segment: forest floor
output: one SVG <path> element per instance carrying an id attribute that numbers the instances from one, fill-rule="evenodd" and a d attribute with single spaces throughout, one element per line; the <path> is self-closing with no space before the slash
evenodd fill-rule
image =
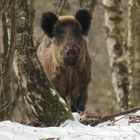
<path id="1" fill-rule="evenodd" d="M 94 127 L 84 125 L 79 122 L 79 114 L 75 113 L 74 112 L 74 116 L 75 120 L 73 121 L 68 120 L 59 127 L 48 127 L 44 128 L 38 127 L 33 127 L 14 122 L 8 121 L 6 121 L 0 122 L 0 140 L 127 140 L 140 140 L 140 111 L 135 112 L 137 113 L 123 115 L 115 118 L 114 120 L 101 123 Z"/>

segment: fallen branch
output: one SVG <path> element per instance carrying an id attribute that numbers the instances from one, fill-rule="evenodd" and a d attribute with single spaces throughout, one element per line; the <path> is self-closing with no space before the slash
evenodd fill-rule
<path id="1" fill-rule="evenodd" d="M 133 108 L 132 108 L 128 110 L 121 112 L 109 115 L 108 115 L 101 117 L 100 116 L 98 117 L 90 114 L 90 116 L 87 112 L 87 114 L 83 114 L 80 119 L 80 122 L 86 125 L 96 126 L 97 124 L 105 122 L 109 120 L 114 120 L 114 118 L 119 116 L 128 114 L 133 113 L 139 110 L 140 110 L 140 106 L 138 106 Z"/>

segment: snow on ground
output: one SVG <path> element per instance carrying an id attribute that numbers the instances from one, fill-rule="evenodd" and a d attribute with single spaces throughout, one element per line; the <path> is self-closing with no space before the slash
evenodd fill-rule
<path id="1" fill-rule="evenodd" d="M 109 121 L 98 125 L 97 127 L 86 126 L 82 124 L 76 119 L 74 120 L 76 121 L 71 121 L 69 120 L 67 121 L 59 127 L 49 127 L 45 128 L 33 127 L 25 125 L 20 124 L 15 122 L 7 121 L 0 122 L 0 140 L 140 140 L 140 123 L 130 123 L 129 125 L 128 119 L 129 121 L 129 117 L 127 114 L 126 116 L 122 116 L 115 118 L 115 122 L 113 123 Z M 136 115 L 140 116 L 140 111 L 137 112 Z M 78 118 L 77 114 L 76 116 L 75 118 Z"/>

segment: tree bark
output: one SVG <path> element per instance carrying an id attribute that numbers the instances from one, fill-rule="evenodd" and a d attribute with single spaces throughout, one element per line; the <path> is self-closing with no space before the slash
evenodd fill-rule
<path id="1" fill-rule="evenodd" d="M 97 4 L 98 0 L 89 0 L 91 1 L 83 0 L 79 0 L 79 2 L 80 8 L 87 7 L 89 11 L 91 14 L 92 16 L 94 9 L 95 11 L 95 8 Z"/>
<path id="2" fill-rule="evenodd" d="M 127 54 L 127 50 L 123 40 L 124 38 L 123 32 L 122 21 L 123 20 L 121 15 L 122 13 L 121 9 L 120 11 L 121 0 L 103 0 L 103 2 L 105 9 L 105 24 L 107 31 L 107 43 L 108 51 L 110 59 L 110 65 L 112 69 L 112 78 L 114 89 L 116 95 L 117 101 L 119 105 L 123 110 L 128 108 L 128 104 L 129 86 L 128 69 Z"/>
<path id="3" fill-rule="evenodd" d="M 30 1 L 30 2 L 26 0 L 22 1 L 23 0 L 17 0 L 17 11 L 16 15 L 17 19 L 16 24 L 17 22 L 15 40 L 15 45 L 16 49 L 14 57 L 14 65 L 15 71 L 19 81 L 20 82 L 25 91 L 25 99 L 28 105 L 28 108 L 32 111 L 34 115 L 31 114 L 30 118 L 29 118 L 32 125 L 32 118 L 34 117 L 39 121 L 42 126 L 55 126 L 59 125 L 63 122 L 68 119 L 73 119 L 71 112 L 69 108 L 66 104 L 64 100 L 61 98 L 57 92 L 52 86 L 48 80 L 45 74 L 43 69 L 40 64 L 37 58 L 35 48 L 34 50 L 31 31 L 31 26 L 32 24 L 30 22 L 33 15 L 31 13 L 31 9 L 29 8 L 32 1 Z"/>
<path id="4" fill-rule="evenodd" d="M 1 62 L 0 73 L 0 109 L 0 120 L 11 119 L 11 114 L 13 109 L 12 102 L 12 94 L 15 84 L 15 80 L 13 74 L 13 69 L 12 64 L 14 53 L 14 38 L 13 38 L 15 30 L 15 16 L 14 1 L 11 1 L 11 5 L 9 9 L 3 12 L 2 13 L 3 37 L 3 52 L 0 57 Z M 7 20 L 7 17 L 10 16 L 14 18 Z M 8 27 L 12 27 L 10 29 L 10 31 Z"/>
<path id="5" fill-rule="evenodd" d="M 140 21 L 139 16 L 140 18 L 140 6 L 138 2 L 138 0 L 129 0 L 128 7 L 128 43 L 127 41 L 128 45 L 129 59 L 129 72 L 130 78 L 129 76 L 130 82 L 130 102 L 132 106 L 138 105 L 140 104 L 139 100 L 140 96 L 140 75 L 139 77 L 140 73 L 140 47 L 139 49 L 140 43 L 140 24 L 139 26 Z"/>

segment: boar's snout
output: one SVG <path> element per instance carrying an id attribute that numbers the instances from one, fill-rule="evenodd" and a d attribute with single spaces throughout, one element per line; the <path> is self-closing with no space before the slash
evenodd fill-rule
<path id="1" fill-rule="evenodd" d="M 76 49 L 69 49 L 66 53 L 66 57 L 71 58 L 69 59 L 74 58 L 77 56 L 78 52 L 77 53 Z"/>
<path id="2" fill-rule="evenodd" d="M 67 65 L 71 65 L 71 66 L 76 64 L 77 60 L 79 56 L 80 52 L 79 48 L 75 45 L 70 45 L 72 46 L 68 46 L 65 50 L 64 53 L 63 57 L 64 55 L 63 59 L 64 57 L 64 64 Z"/>

